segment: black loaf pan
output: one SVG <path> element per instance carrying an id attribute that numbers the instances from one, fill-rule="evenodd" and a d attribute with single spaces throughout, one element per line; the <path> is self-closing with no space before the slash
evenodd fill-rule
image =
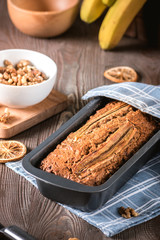
<path id="1" fill-rule="evenodd" d="M 80 127 L 88 120 L 89 116 L 95 113 L 99 109 L 103 107 L 106 103 L 110 101 L 109 99 L 103 97 L 99 97 L 92 100 L 68 121 L 63 125 L 54 133 L 47 138 L 47 139 L 23 158 L 22 164 L 24 169 L 36 179 L 39 191 L 46 197 L 57 202 L 68 205 L 83 211 L 90 211 L 95 210 L 99 208 L 108 200 L 130 179 L 153 155 L 158 149 L 159 142 L 160 138 L 160 130 L 139 150 L 116 172 L 103 184 L 98 186 L 89 186 L 83 185 L 50 173 L 43 171 L 38 167 L 40 163 L 56 146 L 58 144 L 67 137 L 68 134 L 76 130 Z"/>

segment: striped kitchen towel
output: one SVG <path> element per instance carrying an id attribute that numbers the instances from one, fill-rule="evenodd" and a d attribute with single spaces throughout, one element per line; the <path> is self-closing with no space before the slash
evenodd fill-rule
<path id="1" fill-rule="evenodd" d="M 74 209 L 65 205 L 62 205 L 76 215 L 87 221 L 89 223 L 98 228 L 107 236 L 112 236 L 124 230 L 144 222 L 149 220 L 159 215 L 160 215 L 160 160 L 160 152 L 155 156 L 141 169 L 137 173 L 101 208 L 95 211 L 89 212 L 89 213 Z M 23 170 L 21 161 L 19 162 L 6 163 L 7 167 L 11 168 L 14 171 L 24 177 L 29 181 L 35 186 L 37 187 L 36 180 L 26 172 Z M 120 216 L 118 212 L 118 208 L 122 206 L 125 207 L 130 207 L 134 209 L 139 213 L 139 217 L 133 217 L 129 219 L 126 219 Z"/>
<path id="2" fill-rule="evenodd" d="M 112 236 L 124 230 L 141 223 L 149 220 L 159 215 L 160 213 L 160 151 L 157 151 L 150 161 L 131 178 L 104 206 L 99 209 L 95 211 L 89 212 L 83 212 L 64 205 L 63 206 L 73 213 L 87 221 L 89 223 L 100 229 L 107 237 Z M 141 110 L 159 118 L 160 118 L 160 86 L 154 86 L 145 84 L 137 83 L 123 83 L 121 84 L 114 84 L 109 86 L 105 86 L 94 89 L 90 91 L 85 95 L 84 95 L 83 99 L 87 99 L 91 97 L 98 96 L 104 96 L 115 99 L 123 101 L 133 105 Z M 26 172 L 23 170 L 21 161 L 6 163 L 7 167 L 11 168 L 14 171 L 24 177 L 29 181 L 35 186 L 37 187 L 36 180 Z M 118 208 L 122 206 L 125 207 L 130 207 L 136 210 L 139 214 L 139 216 L 126 219 L 120 216 L 118 212 Z"/>
<path id="3" fill-rule="evenodd" d="M 98 87 L 87 92 L 81 99 L 86 100 L 92 97 L 101 96 L 107 97 L 113 99 L 119 100 L 127 103 L 130 104 L 135 107 L 140 109 L 143 112 L 149 113 L 149 114 L 160 118 L 160 84 L 159 86 L 155 86 L 141 83 L 129 82 L 125 82 L 127 83 L 123 83 L 108 85 Z"/>

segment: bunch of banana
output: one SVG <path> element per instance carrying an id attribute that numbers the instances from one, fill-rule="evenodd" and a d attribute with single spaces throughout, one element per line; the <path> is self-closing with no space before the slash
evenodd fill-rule
<path id="1" fill-rule="evenodd" d="M 88 23 L 90 23 L 94 21 L 99 17 L 101 16 L 105 9 L 107 9 L 108 10 L 101 25 L 99 32 L 99 43 L 101 48 L 106 50 L 113 49 L 118 44 L 126 30 L 136 15 L 143 6 L 147 0 L 83 0 L 80 11 L 80 15 L 81 19 L 82 20 Z"/>

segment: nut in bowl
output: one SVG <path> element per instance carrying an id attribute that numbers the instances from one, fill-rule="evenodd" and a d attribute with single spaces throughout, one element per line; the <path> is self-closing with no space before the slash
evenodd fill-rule
<path id="1" fill-rule="evenodd" d="M 0 83 L 0 104 L 12 108 L 25 108 L 39 103 L 45 99 L 49 95 L 52 90 L 56 80 L 57 71 L 57 67 L 55 63 L 52 59 L 45 55 L 41 53 L 34 51 L 22 49 L 9 49 L 0 51 Z M 25 80 L 31 72 L 34 77 L 29 80 L 31 81 Z M 17 79 L 21 78 L 21 84 L 17 83 Z"/>
<path id="2" fill-rule="evenodd" d="M 9 15 L 14 25 L 22 32 L 29 35 L 37 37 L 51 37 L 59 35 L 63 33 L 69 29 L 75 20 L 78 13 L 79 7 L 79 0 L 60 0 L 62 1 L 54 0 L 16 0 L 7 0 L 8 8 Z"/>

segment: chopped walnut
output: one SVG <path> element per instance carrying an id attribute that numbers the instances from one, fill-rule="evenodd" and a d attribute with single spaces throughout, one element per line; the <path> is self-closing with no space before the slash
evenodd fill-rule
<path id="1" fill-rule="evenodd" d="M 26 86 L 40 83 L 46 80 L 47 80 L 47 78 L 45 74 L 32 65 L 31 64 L 28 60 L 21 60 L 17 63 L 15 67 L 13 65 L 10 61 L 6 60 L 4 60 L 4 67 L 0 67 L 0 83 L 8 85 L 21 86 Z"/>
<path id="2" fill-rule="evenodd" d="M 124 207 L 120 207 L 118 210 L 119 214 L 123 217 L 129 219 L 127 218 L 136 217 L 139 215 L 134 209 L 129 207 L 125 208 Z"/>
<path id="3" fill-rule="evenodd" d="M 7 66 L 12 65 L 12 63 L 10 61 L 6 60 L 4 60 L 4 65 Z"/>
<path id="4" fill-rule="evenodd" d="M 8 108 L 5 108 L 4 112 L 0 117 L 0 121 L 4 123 L 8 123 L 7 122 L 10 116 L 10 112 L 9 112 Z"/>

